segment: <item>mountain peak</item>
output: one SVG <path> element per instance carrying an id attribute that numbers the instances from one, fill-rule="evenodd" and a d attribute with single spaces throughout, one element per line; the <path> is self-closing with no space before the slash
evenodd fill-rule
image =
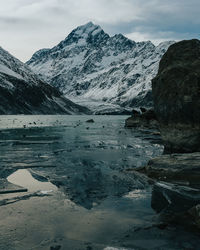
<path id="1" fill-rule="evenodd" d="M 158 65 L 161 57 L 165 52 L 168 46 L 164 46 L 158 50 L 150 41 L 137 43 L 120 34 L 115 35 L 111 37 L 99 26 L 89 22 L 73 30 L 61 43 L 45 53 L 39 55 L 39 57 L 35 57 L 27 63 L 34 71 L 42 75 L 48 82 L 57 87 L 67 96 L 77 101 L 84 102 L 95 109 L 96 101 L 99 105 L 100 110 L 103 103 L 114 105 L 121 105 L 124 107 L 132 107 L 138 105 L 151 105 L 151 80 L 157 73 Z"/>
<path id="2" fill-rule="evenodd" d="M 103 31 L 101 27 L 98 25 L 93 24 L 95 23 L 89 22 L 84 25 L 79 26 L 75 29 L 72 31 L 73 35 L 79 36 L 82 37 L 87 37 L 89 34 L 94 35 L 95 35 L 100 32 Z"/>
<path id="3" fill-rule="evenodd" d="M 89 22 L 84 25 L 79 26 L 75 29 L 62 41 L 56 46 L 52 49 L 54 50 L 61 49 L 72 44 L 82 46 L 87 44 L 91 44 L 95 45 L 103 43 L 107 42 L 106 41 L 109 37 L 109 35 L 104 32 L 102 28 L 98 25 L 93 24 L 92 22 Z"/>
<path id="4" fill-rule="evenodd" d="M 100 25 L 96 25 L 91 21 L 87 23 L 79 26 L 76 28 L 80 28 L 78 27 L 83 28 L 89 28 L 98 26 Z"/>

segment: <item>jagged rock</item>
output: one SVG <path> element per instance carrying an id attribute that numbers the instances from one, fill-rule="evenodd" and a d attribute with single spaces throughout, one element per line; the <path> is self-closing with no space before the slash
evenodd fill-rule
<path id="1" fill-rule="evenodd" d="M 0 47 L 0 114 L 80 114 L 91 113 L 88 109 L 74 103 L 63 96 L 60 91 L 48 84 L 43 81 L 35 74 L 31 71 L 29 67 L 24 64 Z"/>
<path id="2" fill-rule="evenodd" d="M 125 121 L 125 127 L 132 128 L 130 127 L 135 127 L 154 128 L 152 129 L 158 128 L 158 123 L 154 112 L 153 109 L 150 109 L 145 112 L 140 114 L 139 112 L 134 112 L 134 114 Z"/>
<path id="3" fill-rule="evenodd" d="M 165 146 L 165 152 L 193 152 L 200 151 L 200 72 L 200 41 L 196 39 L 192 40 L 179 42 L 170 46 L 168 50 L 162 58 L 160 62 L 159 70 L 157 75 L 152 82 L 154 105 L 155 112 L 160 124 L 161 133 Z"/>
<path id="4" fill-rule="evenodd" d="M 172 42 L 164 42 L 157 46 L 153 45 L 150 41 L 137 43 L 120 34 L 115 35 L 111 37 L 103 31 L 101 27 L 90 22 L 78 27 L 71 32 L 67 37 L 56 46 L 50 49 L 44 49 L 37 51 L 27 63 L 35 73 L 39 74 L 49 83 L 63 91 L 69 99 L 85 106 L 86 105 L 96 113 L 100 113 L 106 106 L 111 114 L 120 108 L 147 106 L 152 107 L 151 79 L 156 76 L 160 59 Z"/>

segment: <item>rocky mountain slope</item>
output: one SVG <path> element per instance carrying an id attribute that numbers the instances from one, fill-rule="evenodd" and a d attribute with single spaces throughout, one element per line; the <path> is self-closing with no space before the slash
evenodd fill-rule
<path id="1" fill-rule="evenodd" d="M 31 69 L 0 47 L 0 114 L 72 114 L 85 113 L 89 112 L 88 109 L 75 104 L 63 96 L 60 91 L 48 84 L 40 80 L 38 76 L 31 71 Z"/>
<path id="2" fill-rule="evenodd" d="M 156 76 L 160 59 L 167 49 L 173 42 L 165 42 L 156 47 L 150 41 L 137 43 L 120 34 L 111 37 L 102 30 L 101 27 L 90 22 L 73 30 L 67 37 L 56 46 L 51 49 L 42 49 L 35 53 L 27 63 L 35 73 L 39 74 L 42 78 L 54 86 L 58 87 L 67 97 L 76 102 L 84 104 L 97 111 L 105 109 L 110 110 L 114 110 L 120 107 L 132 107 L 141 105 L 148 106 L 152 106 L 151 85 L 151 79 Z"/>

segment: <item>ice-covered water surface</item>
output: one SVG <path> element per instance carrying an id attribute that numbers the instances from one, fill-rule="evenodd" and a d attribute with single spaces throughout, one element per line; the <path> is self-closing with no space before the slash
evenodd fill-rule
<path id="1" fill-rule="evenodd" d="M 153 156 L 161 154 L 163 146 L 157 143 L 157 137 L 150 132 L 144 133 L 124 128 L 125 116 L 22 116 L 1 116 L 0 149 L 1 151 L 0 162 L 2 166 L 0 174 L 5 177 L 18 169 L 31 168 L 32 173 L 48 178 L 54 184 L 62 188 L 65 194 L 79 205 L 89 209 L 93 207 L 93 204 L 99 204 L 105 197 L 115 195 L 122 195 L 136 188 L 146 188 L 147 184 L 145 180 L 136 175 L 127 174 L 125 170 L 143 165 Z M 95 122 L 86 122 L 92 118 Z"/>
<path id="2" fill-rule="evenodd" d="M 53 247 L 57 249 L 102 249 L 111 248 L 142 249 L 157 249 L 156 246 L 172 249 L 170 244 L 175 244 L 169 237 L 168 233 L 161 239 L 157 238 L 158 230 L 153 227 L 152 218 L 155 214 L 150 205 L 151 197 L 151 189 L 147 180 L 143 177 L 129 170 L 135 167 L 146 164 L 150 158 L 161 154 L 163 149 L 158 136 L 151 131 L 138 131 L 124 128 L 125 116 L 0 116 L 0 179 L 1 189 L 6 186 L 4 180 L 12 181 L 11 190 L 16 183 L 18 188 L 27 188 L 29 192 L 12 194 L 11 199 L 7 198 L 4 202 L 0 198 L 0 224 L 0 249 L 28 249 L 49 249 Z M 35 190 L 46 191 L 46 186 L 51 192 L 35 194 Z M 149 235 L 146 228 L 153 228 Z M 23 176 L 28 179 L 19 183 Z M 92 118 L 94 122 L 85 122 Z M 178 244 L 175 249 L 181 249 Z M 29 172 L 21 170 L 27 168 Z M 150 235 L 155 240 L 149 239 Z"/>

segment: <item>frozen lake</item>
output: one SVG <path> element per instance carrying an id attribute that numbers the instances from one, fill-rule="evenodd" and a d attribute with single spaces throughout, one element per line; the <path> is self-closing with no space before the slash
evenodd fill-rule
<path id="1" fill-rule="evenodd" d="M 6 181 L 13 188 L 25 188 L 27 192 L 0 194 L 0 221 L 1 225 L 0 232 L 0 249 L 26 249 L 49 249 L 53 247 L 59 249 L 179 249 L 184 242 L 180 239 L 176 245 L 170 233 L 166 230 L 166 235 L 158 237 L 159 229 L 152 229 L 148 234 L 145 228 L 151 227 L 155 213 L 151 208 L 151 187 L 146 178 L 130 170 L 143 165 L 151 158 L 161 154 L 163 150 L 159 136 L 151 131 L 139 131 L 124 128 L 125 116 L 22 116 L 0 116 L 0 168 L 1 190 Z M 180 232 L 186 239 L 192 237 L 184 232 Z M 95 123 L 87 123 L 88 119 L 93 119 Z"/>

